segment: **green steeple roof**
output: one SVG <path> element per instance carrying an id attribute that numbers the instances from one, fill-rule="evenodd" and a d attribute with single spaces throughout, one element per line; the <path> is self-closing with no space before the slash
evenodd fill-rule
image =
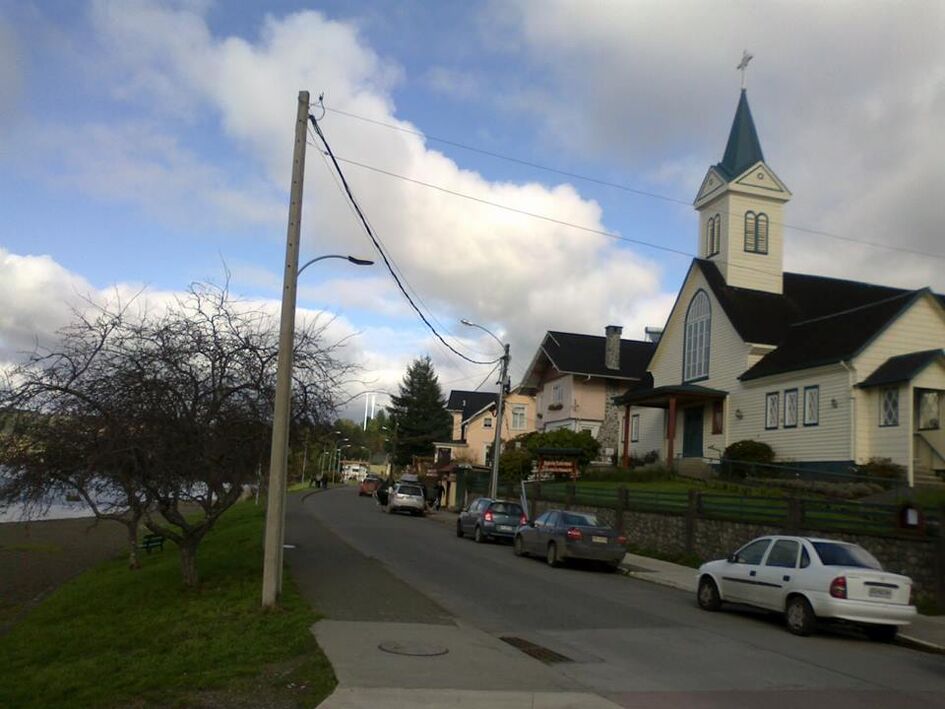
<path id="1" fill-rule="evenodd" d="M 717 165 L 730 179 L 739 175 L 757 162 L 764 160 L 762 151 L 748 103 L 746 91 L 742 88 L 739 101 L 722 161 Z"/>

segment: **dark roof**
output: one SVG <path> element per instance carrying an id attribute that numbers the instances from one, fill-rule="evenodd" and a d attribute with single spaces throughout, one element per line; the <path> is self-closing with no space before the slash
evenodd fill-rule
<path id="1" fill-rule="evenodd" d="M 605 352 L 606 338 L 602 336 L 587 335 L 554 331 L 548 331 L 542 344 L 545 353 L 559 371 L 594 376 L 630 379 L 638 379 L 644 376 L 651 357 L 656 348 L 656 343 L 624 339 L 620 339 L 620 351 L 619 370 L 608 369 L 605 364 Z"/>
<path id="2" fill-rule="evenodd" d="M 714 262 L 696 258 L 693 264 L 701 270 L 711 290 L 738 334 L 746 342 L 778 347 L 740 377 L 747 380 L 778 373 L 838 362 L 856 353 L 921 293 L 929 293 L 945 308 L 945 296 L 932 294 L 927 290 L 917 291 L 820 276 L 790 273 L 783 273 L 783 290 L 781 294 L 729 286 Z"/>
<path id="3" fill-rule="evenodd" d="M 864 388 L 910 381 L 929 364 L 937 359 L 945 357 L 945 352 L 941 349 L 932 349 L 895 356 L 888 359 L 869 376 L 856 386 Z"/>
<path id="4" fill-rule="evenodd" d="M 706 398 L 713 399 L 724 398 L 729 394 L 725 391 L 693 384 L 682 384 L 680 385 L 668 385 L 657 387 L 640 387 L 632 388 L 622 395 L 613 398 L 613 402 L 618 405 L 624 405 L 644 401 L 661 400 L 670 396 L 680 396 L 686 398 Z"/>
<path id="5" fill-rule="evenodd" d="M 462 421 L 466 420 L 471 416 L 480 411 L 487 406 L 497 403 L 498 394 L 495 392 L 490 393 L 488 392 L 453 390 L 450 394 L 446 408 L 450 411 L 462 411 Z"/>
<path id="6" fill-rule="evenodd" d="M 723 158 L 716 166 L 729 179 L 735 178 L 757 162 L 765 160 L 762 151 L 748 103 L 746 91 L 742 89 Z"/>
<path id="7" fill-rule="evenodd" d="M 741 380 L 749 380 L 784 372 L 835 363 L 850 358 L 863 349 L 884 326 L 911 304 L 922 291 L 903 293 L 897 296 L 832 315 L 800 322 L 787 328 L 784 339 L 777 348 L 768 354 L 741 376 Z"/>

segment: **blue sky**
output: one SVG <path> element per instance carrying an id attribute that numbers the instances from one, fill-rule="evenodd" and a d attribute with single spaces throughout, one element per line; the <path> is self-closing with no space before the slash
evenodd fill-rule
<path id="1" fill-rule="evenodd" d="M 78 292 L 148 287 L 155 297 L 179 291 L 194 279 L 221 278 L 225 261 L 237 293 L 271 304 L 279 293 L 296 91 L 325 92 L 328 106 L 422 133 L 683 200 L 691 200 L 707 167 L 720 159 L 738 96 L 737 62 L 746 47 L 757 56 L 749 72 L 749 95 L 767 161 L 794 192 L 786 222 L 858 240 L 941 252 L 937 187 L 945 176 L 939 127 L 945 117 L 945 53 L 937 36 L 944 13 L 936 4 L 758 3 L 586 3 L 549 2 L 268 2 L 264 11 L 250 2 L 0 2 L 0 210 L 0 294 L 9 310 L 0 320 L 0 359 L 10 361 L 36 337 L 52 336 Z M 548 328 L 601 334 L 605 324 L 621 324 L 626 337 L 641 337 L 644 325 L 662 325 L 689 259 L 514 214 L 345 165 L 351 185 L 405 277 L 457 347 L 473 356 L 491 353 L 490 341 L 456 324 L 463 316 L 493 328 L 513 344 L 513 376 L 519 376 Z M 689 252 L 696 250 L 696 218 L 692 208 L 522 166 L 329 112 L 321 124 L 339 155 L 482 199 Z M 430 339 L 383 272 L 326 262 L 305 273 L 298 303 L 303 312 L 335 315 L 334 336 L 353 335 L 348 355 L 363 366 L 368 388 L 391 389 L 413 356 L 433 355 L 446 388 L 474 388 L 489 369 L 458 361 Z M 943 287 L 941 261 L 789 229 L 785 262 L 789 269 L 917 287 Z M 306 177 L 303 258 L 333 250 L 371 257 L 371 251 L 318 153 L 310 148 Z"/>

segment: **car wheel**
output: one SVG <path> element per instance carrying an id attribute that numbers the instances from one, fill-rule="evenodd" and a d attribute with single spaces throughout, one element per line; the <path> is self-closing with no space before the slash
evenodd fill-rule
<path id="1" fill-rule="evenodd" d="M 513 540 L 513 551 L 516 556 L 524 556 L 525 554 L 524 544 L 521 535 L 516 535 Z"/>
<path id="2" fill-rule="evenodd" d="M 808 636 L 813 632 L 816 621 L 816 617 L 807 599 L 802 596 L 797 595 L 790 598 L 787 603 L 785 615 L 787 627 L 790 632 L 799 636 Z"/>
<path id="3" fill-rule="evenodd" d="M 486 540 L 486 538 L 482 531 L 480 526 L 476 525 L 474 532 L 474 539 L 476 543 L 484 543 Z"/>
<path id="4" fill-rule="evenodd" d="M 560 566 L 560 560 L 558 556 L 557 548 L 555 543 L 551 542 L 548 546 L 546 556 L 546 561 L 548 565 L 552 567 L 556 567 Z"/>
<path id="5" fill-rule="evenodd" d="M 873 641 L 879 642 L 890 643 L 896 639 L 898 632 L 898 626 L 890 625 L 866 625 L 864 628 L 868 638 Z"/>
<path id="6" fill-rule="evenodd" d="M 464 533 L 462 527 L 462 526 L 459 520 L 457 520 L 456 529 L 456 535 L 459 539 L 460 538 L 464 537 Z"/>
<path id="7" fill-rule="evenodd" d="M 703 576 L 699 582 L 697 594 L 698 605 L 703 609 L 709 611 L 717 611 L 721 606 L 721 601 L 718 589 L 714 581 L 709 576 Z"/>

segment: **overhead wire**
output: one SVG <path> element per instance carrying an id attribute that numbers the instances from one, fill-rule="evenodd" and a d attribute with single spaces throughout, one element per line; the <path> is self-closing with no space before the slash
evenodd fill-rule
<path id="1" fill-rule="evenodd" d="M 322 144 L 338 175 L 348 199 L 355 210 L 359 219 L 375 248 L 398 287 L 408 302 L 423 322 L 438 340 L 454 354 L 464 360 L 474 364 L 495 364 L 500 358 L 492 360 L 478 360 L 470 357 L 460 351 L 448 342 L 433 325 L 408 292 L 393 266 L 385 250 L 381 245 L 358 203 L 333 152 L 316 119 L 310 113 L 309 120 Z"/>
<path id="2" fill-rule="evenodd" d="M 470 145 L 462 142 L 432 135 L 398 125 L 327 106 L 322 106 L 326 111 L 388 129 L 408 134 L 493 158 L 558 175 L 627 192 L 644 197 L 689 207 L 693 206 L 692 201 L 641 189 L 620 183 L 558 168 Z M 945 260 L 945 254 L 927 251 L 904 246 L 899 246 L 847 236 L 819 229 L 781 222 L 771 221 L 771 225 L 779 225 L 786 229 L 815 236 L 820 236 L 879 249 Z M 728 217 L 739 217 L 742 215 L 732 212 L 727 212 Z"/>

